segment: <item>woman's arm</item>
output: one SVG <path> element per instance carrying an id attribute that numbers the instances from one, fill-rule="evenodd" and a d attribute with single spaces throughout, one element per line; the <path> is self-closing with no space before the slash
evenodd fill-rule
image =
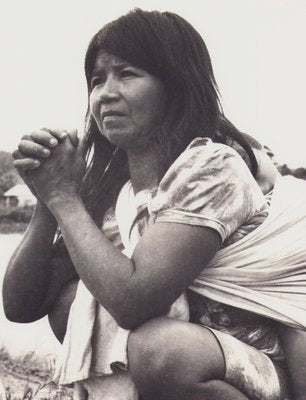
<path id="1" fill-rule="evenodd" d="M 60 257 L 52 259 L 52 245 L 57 223 L 56 221 L 45 205 L 38 201 L 31 221 L 22 241 L 15 251 L 9 263 L 4 277 L 3 286 L 3 304 L 6 317 L 10 320 L 16 322 L 31 322 L 38 319 L 47 314 L 50 307 L 54 301 L 61 287 L 67 282 L 76 276 L 75 271 L 68 257 L 64 258 Z"/>
<path id="2" fill-rule="evenodd" d="M 39 318 L 46 314 L 62 285 L 77 275 L 68 256 L 51 259 L 51 250 L 57 223 L 48 208 L 38 199 L 31 221 L 23 238 L 10 260 L 3 282 L 3 303 L 5 313 L 8 319 L 17 322 L 30 322 Z M 67 132 L 56 131 L 51 135 L 47 130 L 42 130 L 23 137 L 19 145 L 19 149 L 13 153 L 15 167 L 35 196 L 38 196 L 31 180 L 31 173 L 49 156 L 51 151 L 59 142 L 67 137 Z"/>
<path id="3" fill-rule="evenodd" d="M 280 334 L 288 366 L 290 383 L 291 389 L 294 396 L 293 399 L 296 400 L 305 400 L 306 398 L 306 330 L 295 329 L 285 325 L 280 324 Z"/>
<path id="4" fill-rule="evenodd" d="M 133 329 L 149 319 L 158 315 L 165 314 L 171 305 L 191 283 L 215 254 L 219 248 L 221 240 L 217 232 L 209 228 L 171 223 L 161 223 L 155 224 L 148 229 L 137 246 L 131 259 L 127 258 L 109 242 L 97 227 L 87 213 L 80 199 L 75 195 L 65 199 L 61 197 L 48 202 L 48 206 L 59 223 L 66 245 L 73 263 L 80 277 L 93 295 L 114 317 L 121 326 L 128 329 Z M 77 225 L 78 229 L 73 228 Z"/>
<path id="5" fill-rule="evenodd" d="M 57 224 L 55 219 L 46 207 L 42 203 L 38 201 L 31 221 L 22 241 L 15 251 L 9 263 L 4 277 L 3 286 L 3 302 L 5 314 L 8 319 L 17 322 L 29 322 L 40 317 L 38 312 L 40 307 L 44 300 L 50 280 L 50 272 L 51 248 Z"/>
<path id="6" fill-rule="evenodd" d="M 68 138 L 53 150 L 51 156 L 42 162 L 41 166 L 30 173 L 34 190 L 51 212 L 59 225 L 72 262 L 78 274 L 93 295 L 114 317 L 120 325 L 126 328 L 134 328 L 150 318 L 167 312 L 170 306 L 189 285 L 214 255 L 220 245 L 221 240 L 217 232 L 209 228 L 170 223 L 158 223 L 149 228 L 136 248 L 131 260 L 109 242 L 91 218 L 79 196 L 79 187 L 84 169 L 81 144 L 74 145 Z M 14 280 L 19 277 L 15 273 Z"/>

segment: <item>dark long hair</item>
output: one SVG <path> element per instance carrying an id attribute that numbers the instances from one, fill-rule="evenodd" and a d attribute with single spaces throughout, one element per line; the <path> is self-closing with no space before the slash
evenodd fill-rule
<path id="1" fill-rule="evenodd" d="M 256 179 L 258 166 L 257 161 L 252 148 L 261 149 L 262 147 L 260 143 L 250 135 L 242 132 L 231 122 L 227 118 L 223 116 L 220 121 L 218 130 L 215 141 L 225 144 L 233 148 L 238 152 L 245 162 L 250 170 L 254 178 Z"/>
<path id="2" fill-rule="evenodd" d="M 87 81 L 89 99 L 91 76 L 98 52 L 102 50 L 121 58 L 135 66 L 145 70 L 160 79 L 164 84 L 168 101 L 166 115 L 155 144 L 164 172 L 195 137 L 209 137 L 214 140 L 229 144 L 229 138 L 240 143 L 254 164 L 255 158 L 248 143 L 239 137 L 239 131 L 232 129 L 225 121 L 219 99 L 217 86 L 214 76 L 209 53 L 203 40 L 197 31 L 185 20 L 176 14 L 168 12 L 150 12 L 136 9 L 104 26 L 91 40 L 85 58 L 85 73 Z M 126 153 L 122 150 L 116 148 L 103 137 L 91 115 L 88 107 L 85 126 L 86 144 L 88 158 L 92 157 L 80 192 L 88 211 L 99 226 L 106 211 L 114 201 L 123 183 L 129 179 Z"/>

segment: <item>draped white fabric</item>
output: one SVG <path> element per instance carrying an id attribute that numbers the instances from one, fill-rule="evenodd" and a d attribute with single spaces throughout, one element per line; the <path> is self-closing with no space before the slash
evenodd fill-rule
<path id="1" fill-rule="evenodd" d="M 265 222 L 250 234 L 237 242 L 219 251 L 211 262 L 189 288 L 194 291 L 211 299 L 260 314 L 298 328 L 306 328 L 306 182 L 289 176 L 278 178 L 273 193 L 269 215 Z M 76 297 L 70 312 L 66 336 L 64 340 L 62 357 L 59 358 L 54 380 L 63 384 L 88 379 L 92 373 L 93 354 L 98 354 L 100 364 L 96 366 L 95 375 L 112 375 L 114 364 L 127 368 L 126 349 L 129 331 L 120 328 L 112 317 L 102 306 L 98 306 L 95 300 L 80 281 Z M 136 199 L 129 182 L 123 188 L 117 201 L 116 216 L 124 246 L 126 255 L 131 255 L 139 239 L 136 230 L 129 234 L 138 207 L 149 200 L 149 194 Z M 168 315 L 174 318 L 188 319 L 188 305 L 184 293 L 173 305 Z M 137 399 L 137 394 L 127 374 L 122 393 L 129 394 L 129 399 Z M 92 342 L 98 319 L 100 329 L 99 336 L 100 340 Z M 106 388 L 109 381 L 103 380 L 103 384 Z M 115 385 L 117 380 L 111 380 Z M 110 386 L 110 396 L 113 391 Z"/>
<path id="2" fill-rule="evenodd" d="M 263 224 L 239 241 L 219 251 L 209 265 L 194 282 L 190 288 L 196 292 L 211 299 L 260 314 L 298 328 L 306 328 L 306 182 L 289 176 L 278 178 L 274 188 L 269 215 Z"/>

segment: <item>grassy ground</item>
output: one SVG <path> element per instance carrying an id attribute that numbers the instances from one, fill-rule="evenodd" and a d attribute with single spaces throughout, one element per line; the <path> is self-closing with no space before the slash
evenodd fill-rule
<path id="1" fill-rule="evenodd" d="M 17 222 L 9 220 L 4 219 L 0 221 L 0 233 L 6 234 L 17 233 L 22 233 L 26 230 L 28 223 L 22 222 Z"/>
<path id="2" fill-rule="evenodd" d="M 17 400 L 72 400 L 72 391 L 65 388 L 62 389 L 53 384 L 49 383 L 53 374 L 54 362 L 56 351 L 56 341 L 50 331 L 47 321 L 43 319 L 30 324 L 15 324 L 6 320 L 3 310 L 1 294 L 2 280 L 9 258 L 21 239 L 22 235 L 18 234 L 14 234 L 6 235 L 0 234 L 0 247 L 1 251 L 0 264 L 0 377 L 0 400 Z"/>
<path id="3" fill-rule="evenodd" d="M 21 207 L 0 208 L 0 232 L 5 234 L 10 233 L 23 233 L 26 229 L 27 226 L 31 218 L 34 208 L 33 206 L 25 206 Z"/>
<path id="4" fill-rule="evenodd" d="M 45 400 L 72 400 L 72 389 L 62 388 L 50 382 L 53 372 L 53 360 L 49 360 L 46 358 L 38 358 L 33 352 L 19 357 L 14 357 L 10 355 L 6 349 L 2 347 L 0 350 L 0 382 L 2 383 L 5 394 L 7 400 L 30 400 L 34 399 Z"/>

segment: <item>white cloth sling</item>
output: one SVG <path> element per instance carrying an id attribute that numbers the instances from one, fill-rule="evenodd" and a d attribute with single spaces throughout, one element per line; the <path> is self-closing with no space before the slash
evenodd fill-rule
<path id="1" fill-rule="evenodd" d="M 275 185 L 271 201 L 270 212 L 265 222 L 252 232 L 237 242 L 219 251 L 209 265 L 194 282 L 190 288 L 198 293 L 211 299 L 268 317 L 297 328 L 306 328 L 306 182 L 289 176 L 278 178 Z"/>
<path id="2" fill-rule="evenodd" d="M 189 288 L 211 299 L 260 314 L 299 328 L 306 328 L 306 182 L 290 177 L 280 177 L 276 183 L 273 193 L 269 216 L 261 226 L 239 241 L 219 251 L 211 262 Z M 115 364 L 127 368 L 127 360 L 126 349 L 129 332 L 119 327 L 109 313 L 97 303 L 81 281 L 74 302 L 71 308 L 62 354 L 57 364 L 54 380 L 62 384 L 67 384 L 88 379 L 92 375 L 112 375 Z M 119 196 L 116 207 L 116 217 L 126 254 L 131 255 L 139 239 L 138 235 L 133 232 L 130 238 L 130 228 L 136 214 L 137 206 L 131 187 L 128 183 L 123 188 Z M 188 305 L 183 294 L 174 304 L 170 317 L 188 319 Z M 126 400 L 138 398 L 131 384 L 129 376 L 126 378 Z M 92 339 L 98 319 L 100 328 L 99 338 L 92 349 Z M 92 361 L 94 353 L 98 362 L 92 372 Z M 149 200 L 145 196 L 140 202 Z"/>

